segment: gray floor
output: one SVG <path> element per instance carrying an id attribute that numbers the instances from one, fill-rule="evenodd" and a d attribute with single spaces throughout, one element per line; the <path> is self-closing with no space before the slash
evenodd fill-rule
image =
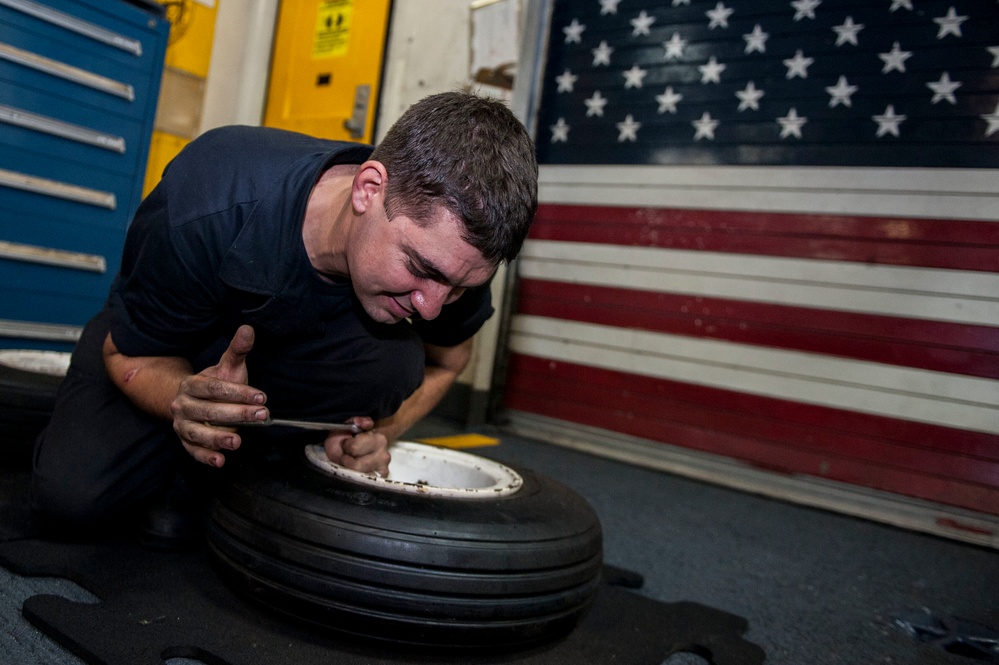
<path id="1" fill-rule="evenodd" d="M 597 510 L 604 528 L 606 562 L 644 574 L 645 584 L 640 593 L 664 602 L 693 601 L 743 616 L 751 625 L 746 637 L 767 650 L 767 663 L 794 665 L 830 664 L 873 665 L 877 664 L 974 665 L 977 661 L 913 640 L 891 623 L 898 613 L 927 610 L 938 616 L 953 617 L 999 629 L 999 552 L 759 497 L 635 467 L 486 429 L 481 432 L 501 437 L 502 445 L 474 450 L 481 455 L 530 468 L 563 482 L 585 496 Z M 81 663 L 42 635 L 20 617 L 19 608 L 25 597 L 38 593 L 58 593 L 83 602 L 95 601 L 87 592 L 63 580 L 19 578 L 0 568 L 0 663 L 59 665 Z M 444 422 L 430 422 L 411 432 L 408 438 L 446 434 L 455 430 Z M 669 665 L 704 662 L 691 657 L 669 659 Z M 173 658 L 166 665 L 188 665 L 197 662 Z"/>
<path id="2" fill-rule="evenodd" d="M 558 479 L 584 495 L 598 512 L 605 532 L 606 561 L 641 573 L 646 577 L 642 593 L 664 602 L 691 600 L 743 616 L 750 622 L 747 638 L 765 648 L 769 663 L 794 665 L 817 664 L 951 664 L 976 662 L 912 640 L 890 623 L 895 613 L 926 608 L 938 615 L 953 616 L 999 628 L 999 552 L 966 545 L 817 510 L 795 506 L 549 446 L 513 439 L 484 455 L 520 464 Z"/>

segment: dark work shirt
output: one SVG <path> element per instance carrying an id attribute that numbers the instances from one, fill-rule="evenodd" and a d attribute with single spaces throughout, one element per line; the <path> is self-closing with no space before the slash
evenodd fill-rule
<path id="1" fill-rule="evenodd" d="M 191 143 L 170 163 L 157 187 L 141 204 L 127 235 L 120 272 L 112 285 L 108 306 L 112 314 L 111 335 L 120 352 L 132 356 L 181 356 L 193 362 L 196 371 L 215 364 L 240 324 L 254 325 L 257 340 L 247 362 L 250 384 L 265 391 L 274 417 L 343 419 L 364 414 L 377 419 L 392 414 L 423 380 L 423 342 L 450 347 L 469 339 L 492 313 L 488 286 L 470 290 L 433 320 L 380 325 L 365 314 L 348 282 L 330 283 L 321 279 L 309 261 L 302 238 L 302 224 L 309 195 L 320 174 L 335 164 L 360 164 L 370 156 L 371 146 L 324 140 L 272 128 L 230 127 L 209 131 Z"/>

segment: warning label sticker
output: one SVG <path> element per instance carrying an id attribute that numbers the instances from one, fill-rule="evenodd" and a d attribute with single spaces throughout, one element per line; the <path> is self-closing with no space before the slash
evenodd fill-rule
<path id="1" fill-rule="evenodd" d="M 312 50 L 312 59 L 321 59 L 346 55 L 354 6 L 354 0 L 321 0 L 318 10 Z"/>

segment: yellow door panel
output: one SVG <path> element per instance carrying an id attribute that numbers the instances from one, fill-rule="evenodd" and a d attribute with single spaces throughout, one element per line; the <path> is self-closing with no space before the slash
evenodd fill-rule
<path id="1" fill-rule="evenodd" d="M 216 3 L 205 0 L 159 0 L 165 7 L 171 27 L 153 132 L 150 145 L 145 177 L 143 195 L 148 195 L 159 181 L 166 165 L 199 132 L 204 99 L 205 81 L 209 70 L 217 13 Z M 218 0 L 228 2 L 233 0 Z"/>
<path id="2" fill-rule="evenodd" d="M 160 0 L 160 4 L 166 5 L 167 17 L 171 23 L 171 29 L 166 57 L 165 66 L 184 71 L 204 79 L 208 74 L 214 37 L 217 8 L 214 3 L 203 0 Z M 231 0 L 217 0 L 230 2 Z"/>
<path id="3" fill-rule="evenodd" d="M 371 142 L 390 12 L 391 0 L 282 0 L 279 11 L 264 119 L 264 125 L 298 131 L 325 138 Z"/>
<path id="4" fill-rule="evenodd" d="M 160 181 L 162 173 L 168 164 L 181 150 L 189 141 L 189 139 L 179 137 L 166 132 L 156 130 L 152 134 L 143 191 L 143 196 L 148 195 Z"/>

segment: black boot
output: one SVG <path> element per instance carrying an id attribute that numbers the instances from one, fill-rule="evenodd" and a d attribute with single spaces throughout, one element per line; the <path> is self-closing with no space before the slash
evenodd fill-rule
<path id="1" fill-rule="evenodd" d="M 147 547 L 160 550 L 177 551 L 192 549 L 202 542 L 204 521 L 208 508 L 208 499 L 195 489 L 183 473 L 178 473 L 172 486 L 163 494 L 153 501 L 138 516 L 138 542 Z"/>

